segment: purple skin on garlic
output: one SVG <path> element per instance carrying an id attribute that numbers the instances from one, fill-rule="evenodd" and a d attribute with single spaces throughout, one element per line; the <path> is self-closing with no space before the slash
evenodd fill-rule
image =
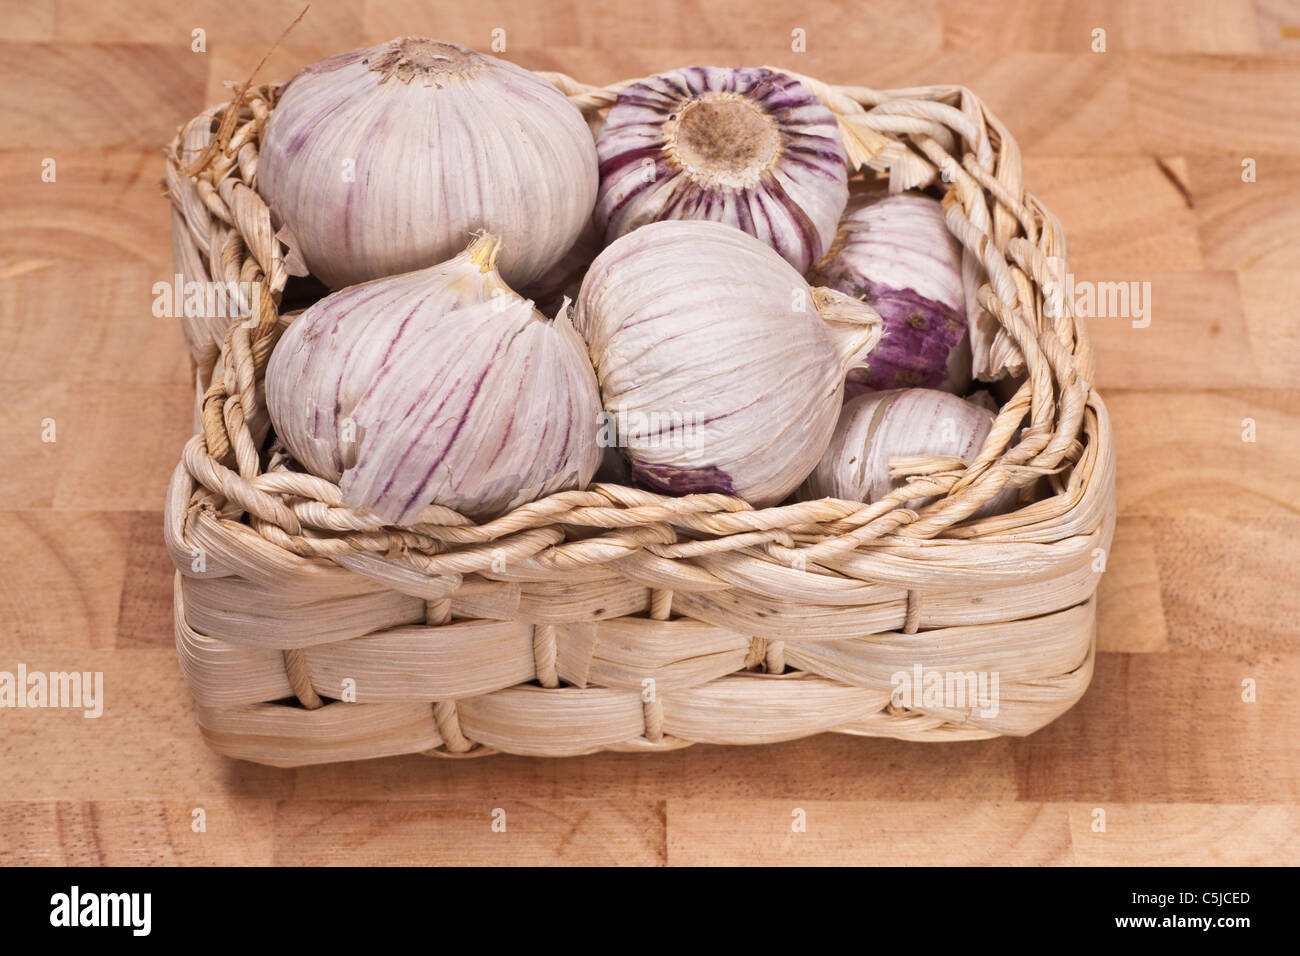
<path id="1" fill-rule="evenodd" d="M 637 486 L 659 493 L 677 496 L 689 494 L 718 493 L 730 495 L 736 495 L 730 475 L 714 466 L 703 466 L 688 468 L 643 463 L 629 458 L 632 474 Z"/>
<path id="2" fill-rule="evenodd" d="M 918 387 L 943 389 L 949 376 L 948 358 L 966 334 L 966 323 L 958 313 L 941 303 L 925 297 L 910 289 L 898 289 L 867 280 L 855 288 L 849 282 L 832 285 L 840 291 L 856 296 L 875 308 L 883 320 L 884 334 L 880 343 L 870 356 L 869 367 L 852 369 L 847 377 L 846 400 L 866 391 Z"/>
<path id="3" fill-rule="evenodd" d="M 788 75 L 761 68 L 691 67 L 649 78 L 624 90 L 610 111 L 597 143 L 601 186 L 595 209 L 609 242 L 649 222 L 671 219 L 702 219 L 730 224 L 768 244 L 801 272 L 806 272 L 829 247 L 848 196 L 845 152 L 836 118 L 808 89 Z"/>
<path id="4" fill-rule="evenodd" d="M 345 505 L 369 509 L 392 524 L 411 524 L 428 503 L 451 508 L 476 521 L 491 520 L 523 503 L 588 483 L 600 459 L 593 423 L 599 409 L 599 390 L 581 339 L 566 317 L 550 321 L 506 286 L 492 266 L 500 240 L 485 234 L 447 263 L 349 288 L 319 301 L 289 326 L 273 353 L 266 374 L 267 407 L 278 438 L 306 471 L 337 483 Z"/>
<path id="5" fill-rule="evenodd" d="M 886 195 L 868 192 L 851 196 L 831 253 L 816 269 L 809 281 L 860 299 L 875 308 L 883 320 L 884 333 L 881 342 L 869 357 L 865 368 L 852 369 L 847 378 L 846 399 L 867 391 L 921 387 L 961 394 L 970 382 L 970 362 L 960 245 L 948 229 L 940 201 L 915 191 Z"/>

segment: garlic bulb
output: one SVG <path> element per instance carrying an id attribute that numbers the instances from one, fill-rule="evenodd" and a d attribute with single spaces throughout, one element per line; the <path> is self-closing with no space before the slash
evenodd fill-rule
<path id="1" fill-rule="evenodd" d="M 905 482 L 889 478 L 889 459 L 900 457 L 933 456 L 971 460 L 978 453 L 994 422 L 993 412 L 945 392 L 932 389 L 900 389 L 862 394 L 845 402 L 833 436 L 821 460 L 800 489 L 799 497 L 808 500 L 827 497 L 875 503 Z M 907 504 L 917 508 L 930 499 L 917 499 Z"/>
<path id="2" fill-rule="evenodd" d="M 866 390 L 912 387 L 937 388 L 956 393 L 964 392 L 971 378 L 971 361 L 962 278 L 960 245 L 947 229 L 940 202 L 917 192 L 892 195 L 861 193 L 851 198 L 830 256 L 816 268 L 809 279 L 871 303 L 884 320 L 885 334 L 869 368 L 851 371 L 846 393 L 851 398 Z"/>
<path id="3" fill-rule="evenodd" d="M 691 67 L 639 81 L 623 90 L 608 114 L 598 140 L 601 180 L 596 209 L 609 242 L 647 223 L 667 219 L 703 219 L 727 223 L 753 235 L 776 250 L 803 274 L 829 249 L 848 196 L 845 152 L 836 117 L 801 84 L 787 75 L 762 68 Z"/>
<path id="4" fill-rule="evenodd" d="M 757 508 L 776 503 L 792 491 L 814 466 L 828 443 L 841 406 L 844 375 L 849 367 L 862 361 L 880 337 L 879 317 L 857 301 L 829 290 L 815 290 L 771 248 L 729 225 L 701 221 L 665 221 L 645 226 L 614 242 L 592 264 L 581 287 L 575 320 L 588 344 L 609 421 L 600 441 L 623 448 L 636 482 L 663 493 L 716 492 L 739 495 Z"/>
<path id="5" fill-rule="evenodd" d="M 549 493 L 586 486 L 602 456 L 596 442 L 600 410 L 598 389 L 583 344 L 564 311 L 550 321 L 507 287 L 493 267 L 500 242 L 485 234 L 452 260 L 430 268 L 351 287 L 321 300 L 290 325 L 273 352 L 266 374 L 266 401 L 277 435 L 296 460 L 315 475 L 338 482 L 345 504 L 368 508 L 397 525 L 413 523 L 424 505 L 438 503 L 482 522 Z"/>
<path id="6" fill-rule="evenodd" d="M 514 287 L 540 277 L 573 243 L 592 212 L 598 181 L 595 147 L 583 115 L 554 86 L 518 66 L 455 44 L 422 38 L 405 38 L 325 59 L 303 70 L 283 89 L 262 137 L 258 169 L 258 188 L 311 272 L 332 289 L 442 263 L 460 251 L 472 232 L 483 229 L 503 238 L 500 273 Z"/>

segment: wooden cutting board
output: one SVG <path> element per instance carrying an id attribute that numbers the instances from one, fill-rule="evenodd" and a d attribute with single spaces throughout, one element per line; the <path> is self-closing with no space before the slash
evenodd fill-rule
<path id="1" fill-rule="evenodd" d="M 170 279 L 170 209 L 161 195 L 162 149 L 178 125 L 242 80 L 299 9 L 299 0 L 49 0 L 0 7 L 0 645 L 0 669 L 103 671 L 106 709 L 98 720 L 65 711 L 0 710 L 0 863 L 1052 863 L 1300 863 L 1300 286 L 1300 4 L 1280 0 L 1196 2 L 884 0 L 818 4 L 803 13 L 778 0 L 438 4 L 312 0 L 311 10 L 259 75 L 275 80 L 326 54 L 404 34 L 429 34 L 486 49 L 503 29 L 508 59 L 602 83 L 691 63 L 784 65 L 832 82 L 891 87 L 959 82 L 977 91 L 1019 139 L 1029 188 L 1065 223 L 1078 279 L 1138 284 L 1151 320 L 1095 319 L 1099 382 L 1117 429 L 1120 521 L 1100 600 L 1099 655 L 1092 690 L 1072 712 L 1031 738 L 935 746 L 833 736 L 762 748 L 697 747 L 651 758 L 620 753 L 551 762 L 505 757 L 455 762 L 414 758 L 284 771 L 220 759 L 203 747 L 172 647 L 171 566 L 160 541 L 162 491 L 190 429 L 191 387 L 180 328 L 151 314 L 152 283 Z"/>

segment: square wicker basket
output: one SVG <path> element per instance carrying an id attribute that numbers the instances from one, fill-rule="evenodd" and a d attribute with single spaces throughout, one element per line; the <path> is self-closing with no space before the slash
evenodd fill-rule
<path id="1" fill-rule="evenodd" d="M 343 506 L 336 485 L 296 471 L 270 435 L 261 382 L 272 347 L 293 314 L 284 296 L 289 273 L 266 206 L 255 189 L 259 135 L 276 103 L 277 86 L 255 87 L 187 123 L 169 149 L 175 268 L 187 282 L 256 283 L 249 321 L 187 317 L 184 330 L 197 368 L 196 430 L 170 483 L 165 537 L 175 564 L 175 637 L 204 737 L 221 754 L 283 767 L 409 753 L 466 757 L 499 752 L 555 757 L 609 750 L 663 751 L 695 743 L 758 744 L 829 732 L 940 741 L 1030 734 L 1075 704 L 1091 680 L 1095 643 L 1095 594 L 1115 520 L 1114 457 L 1107 411 L 1091 384 L 1094 356 L 1084 327 L 1064 308 L 1044 309 L 1044 288 L 1066 256 L 1059 222 L 1022 188 L 1019 152 L 1012 137 L 969 90 L 950 86 L 891 91 L 831 86 L 799 76 L 839 118 L 855 176 L 888 173 L 892 188 L 937 188 L 978 292 L 977 361 L 1022 375 L 975 461 L 913 476 L 903 490 L 874 505 L 827 499 L 756 510 L 737 498 L 714 494 L 672 498 L 609 483 L 555 495 L 480 526 L 445 508 L 427 507 L 416 525 L 398 528 Z M 997 703 L 896 696 L 900 674 L 949 681 L 994 674 Z M 625 84 L 590 88 L 560 74 L 544 74 L 596 123 Z M 1039 488 L 1038 499 L 1010 514 L 971 521 L 970 515 L 1008 486 Z M 901 505 L 922 494 L 939 496 L 919 511 Z"/>

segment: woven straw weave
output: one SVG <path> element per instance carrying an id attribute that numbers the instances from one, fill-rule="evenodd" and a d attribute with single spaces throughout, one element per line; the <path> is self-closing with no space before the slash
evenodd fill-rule
<path id="1" fill-rule="evenodd" d="M 208 110 L 182 129 L 170 150 L 167 186 L 174 205 L 174 261 L 185 280 L 261 283 L 247 323 L 188 317 L 185 332 L 196 364 L 197 428 L 171 481 L 166 510 L 166 541 L 175 562 L 176 644 L 205 738 L 219 753 L 269 764 L 295 765 L 412 753 L 465 756 L 501 751 L 554 757 L 602 750 L 663 751 L 696 743 L 755 744 L 830 732 L 935 741 L 1029 734 L 1070 708 L 1090 683 L 1095 643 L 1095 593 L 1114 522 L 1114 459 L 1107 411 L 1091 385 L 1094 357 L 1085 330 L 1066 307 L 1045 311 L 1042 290 L 1066 255 L 1059 222 L 1022 188 L 1019 152 L 1012 137 L 972 94 L 959 86 L 879 91 L 800 78 L 837 114 L 857 174 L 888 173 L 892 189 L 941 186 L 949 228 L 962 244 L 982 312 L 973 327 L 977 365 L 1024 374 L 973 462 L 914 459 L 896 463 L 911 479 L 876 505 L 829 499 L 755 510 L 738 498 L 714 494 L 672 498 L 608 483 L 552 496 L 482 526 L 434 505 L 413 526 L 397 528 L 343 506 L 337 485 L 296 471 L 269 435 L 261 382 L 272 346 L 291 317 L 279 305 L 289 273 L 266 206 L 255 191 L 258 140 L 278 93 L 274 86 L 249 89 L 237 103 Z M 997 674 L 998 708 L 890 703 L 894 674 L 928 672 Z M 595 89 L 558 74 L 544 74 L 582 110 L 595 129 L 625 83 Z M 1007 486 L 1040 488 L 1039 499 L 1010 514 L 973 521 L 968 517 Z M 938 499 L 917 511 L 901 504 L 931 494 Z"/>

